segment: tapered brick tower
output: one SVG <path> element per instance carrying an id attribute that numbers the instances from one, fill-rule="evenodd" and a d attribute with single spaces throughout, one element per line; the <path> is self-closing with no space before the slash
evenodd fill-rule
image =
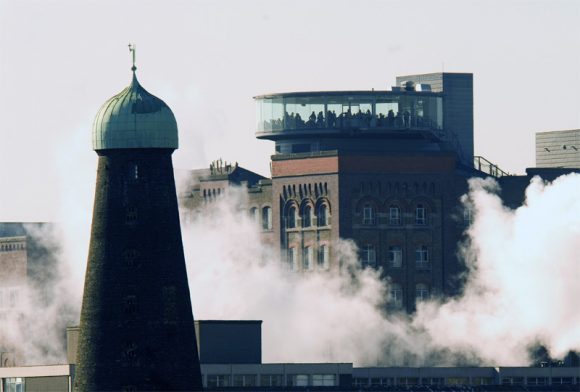
<path id="1" fill-rule="evenodd" d="M 93 125 L 93 146 L 99 157 L 91 237 L 82 306 L 75 391 L 201 391 L 201 376 L 180 227 L 171 153 L 178 147 L 177 125 L 173 113 L 163 101 L 147 92 L 138 82 L 134 67 L 131 85 L 110 99 L 101 108 Z"/>

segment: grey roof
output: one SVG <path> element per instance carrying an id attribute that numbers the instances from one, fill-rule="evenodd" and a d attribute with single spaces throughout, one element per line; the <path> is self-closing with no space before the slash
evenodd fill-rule
<path id="1" fill-rule="evenodd" d="M 178 134 L 176 121 L 173 113 L 169 107 L 160 99 L 147 92 L 139 83 L 134 72 L 131 84 L 122 91 L 105 102 L 100 109 L 93 123 L 92 138 L 94 150 L 117 149 L 157 148 L 178 148 Z"/>

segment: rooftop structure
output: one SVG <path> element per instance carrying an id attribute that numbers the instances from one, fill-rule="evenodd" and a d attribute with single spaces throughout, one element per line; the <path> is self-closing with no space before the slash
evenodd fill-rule
<path id="1" fill-rule="evenodd" d="M 580 129 L 572 130 L 541 132 L 536 133 L 536 167 L 541 168 L 571 168 L 580 169 Z"/>

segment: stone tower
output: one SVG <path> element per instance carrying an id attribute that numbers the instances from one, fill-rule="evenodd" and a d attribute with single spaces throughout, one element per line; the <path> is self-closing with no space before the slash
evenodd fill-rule
<path id="1" fill-rule="evenodd" d="M 92 135 L 93 147 L 99 157 L 91 236 L 82 307 L 75 391 L 200 391 L 202 383 L 180 227 L 171 153 L 178 148 L 177 125 L 172 111 L 162 100 L 150 94 L 138 83 L 133 65 L 133 78 L 129 86 L 106 102 L 99 111 L 94 122 Z"/>

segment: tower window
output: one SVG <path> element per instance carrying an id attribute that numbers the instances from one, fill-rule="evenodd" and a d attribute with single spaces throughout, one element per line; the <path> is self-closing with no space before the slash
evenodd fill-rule
<path id="1" fill-rule="evenodd" d="M 136 222 L 138 218 L 138 214 L 137 209 L 136 207 L 128 207 L 126 210 L 125 222 L 128 224 L 132 224 Z"/>
<path id="2" fill-rule="evenodd" d="M 131 162 L 133 163 L 129 163 L 127 170 L 127 174 L 130 179 L 133 180 L 138 180 L 139 178 L 140 173 L 139 172 L 139 167 L 137 163 Z"/>
<path id="3" fill-rule="evenodd" d="M 296 257 L 296 249 L 292 247 L 287 249 L 287 256 L 288 268 L 293 271 L 297 271 L 298 267 Z"/>

